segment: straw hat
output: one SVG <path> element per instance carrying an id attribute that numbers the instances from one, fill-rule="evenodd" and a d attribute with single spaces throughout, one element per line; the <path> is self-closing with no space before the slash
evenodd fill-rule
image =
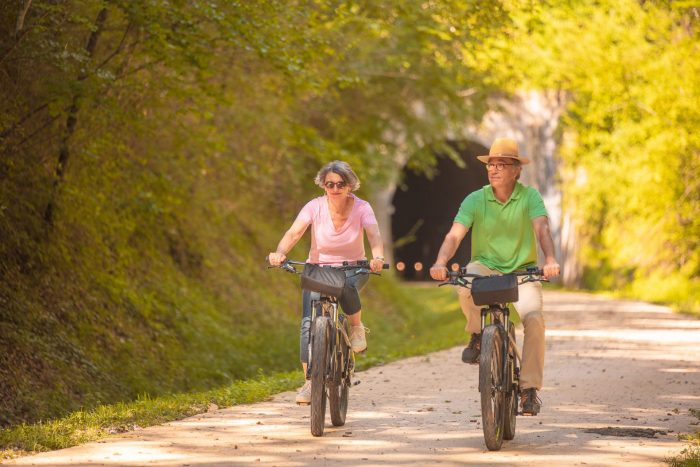
<path id="1" fill-rule="evenodd" d="M 478 159 L 484 163 L 487 163 L 491 157 L 498 157 L 509 158 L 517 160 L 522 164 L 526 164 L 531 163 L 529 159 L 519 155 L 518 145 L 516 141 L 510 138 L 497 138 L 492 144 L 488 155 L 477 156 Z"/>

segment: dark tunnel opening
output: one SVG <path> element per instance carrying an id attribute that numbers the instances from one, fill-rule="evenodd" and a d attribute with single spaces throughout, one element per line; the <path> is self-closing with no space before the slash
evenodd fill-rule
<path id="1" fill-rule="evenodd" d="M 489 183 L 484 165 L 476 159 L 477 155 L 487 154 L 489 150 L 478 144 L 467 141 L 449 143 L 465 163 L 465 167 L 461 168 L 449 157 L 438 153 L 436 170 L 432 179 L 407 169 L 404 173 L 403 183 L 397 188 L 393 199 L 394 213 L 392 217 L 392 227 L 394 250 L 394 257 L 399 270 L 404 263 L 405 268 L 398 273 L 406 280 L 429 280 L 429 269 L 435 260 L 444 237 L 451 227 L 455 216 L 463 199 L 470 193 Z M 470 257 L 471 233 L 468 233 L 450 263 L 466 264 Z"/>

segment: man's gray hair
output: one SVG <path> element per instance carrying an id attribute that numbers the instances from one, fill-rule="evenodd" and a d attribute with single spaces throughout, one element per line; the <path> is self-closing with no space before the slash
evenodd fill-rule
<path id="1" fill-rule="evenodd" d="M 522 165 L 520 161 L 518 160 L 514 160 L 514 166 L 521 169 L 516 177 L 516 181 L 519 181 L 521 175 L 522 169 Z"/>
<path id="2" fill-rule="evenodd" d="M 356 191 L 360 186 L 360 180 L 347 162 L 335 160 L 330 162 L 322 167 L 317 174 L 314 181 L 319 187 L 324 188 L 325 177 L 331 172 L 339 175 L 346 184 L 350 187 L 350 191 Z"/>

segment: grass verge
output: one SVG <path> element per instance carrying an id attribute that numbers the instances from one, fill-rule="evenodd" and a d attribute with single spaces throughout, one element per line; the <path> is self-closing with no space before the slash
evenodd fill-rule
<path id="1" fill-rule="evenodd" d="M 687 442 L 687 446 L 683 449 L 679 455 L 672 458 L 665 459 L 665 462 L 672 467 L 700 467 L 700 428 L 693 434 L 684 434 L 679 436 L 680 439 Z M 700 423 L 700 409 L 690 409 L 691 414 L 698 418 L 698 423 Z"/>
<path id="2" fill-rule="evenodd" d="M 0 431 L 1 458 L 10 458 L 35 452 L 66 448 L 102 438 L 112 434 L 122 433 L 142 427 L 155 425 L 205 412 L 216 406 L 225 406 L 262 401 L 276 393 L 294 388 L 302 382 L 303 378 L 301 371 L 268 375 L 261 375 L 256 378 L 237 382 L 227 386 L 207 391 L 151 398 L 145 395 L 134 401 L 100 406 L 88 411 L 78 411 L 59 419 L 32 424 L 23 424 Z"/>
<path id="3" fill-rule="evenodd" d="M 64 448 L 96 440 L 111 435 L 183 418 L 207 411 L 214 405 L 222 407 L 265 400 L 274 394 L 297 387 L 304 381 L 301 371 L 282 373 L 260 374 L 256 377 L 210 390 L 157 397 L 142 396 L 134 401 L 98 406 L 91 410 L 77 411 L 58 419 L 31 424 L 23 424 L 0 430 L 0 458 L 11 458 L 38 452 Z M 391 280 L 376 280 L 367 292 L 368 309 L 363 318 L 374 331 L 369 338 L 370 346 L 369 356 L 358 356 L 358 369 L 365 369 L 401 358 L 447 348 L 464 341 L 466 335 L 463 330 L 464 320 L 453 290 L 422 285 L 403 285 Z"/>

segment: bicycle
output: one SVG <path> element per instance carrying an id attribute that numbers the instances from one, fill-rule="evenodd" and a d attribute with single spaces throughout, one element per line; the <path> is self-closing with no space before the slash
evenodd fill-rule
<path id="1" fill-rule="evenodd" d="M 520 365 L 522 358 L 516 344 L 514 325 L 509 319 L 510 313 L 508 305 L 518 301 L 518 285 L 528 282 L 545 281 L 542 269 L 530 268 L 523 272 L 486 276 L 467 272 L 465 267 L 457 271 L 448 271 L 448 280 L 439 285 L 453 285 L 470 288 L 475 305 L 485 307 L 481 309 L 481 349 L 479 359 L 479 390 L 481 397 L 482 427 L 487 448 L 492 451 L 501 449 L 503 440 L 511 440 L 515 437 L 516 415 L 523 415 L 518 409 Z"/>
<path id="2" fill-rule="evenodd" d="M 339 308 L 338 299 L 343 287 L 347 271 L 353 271 L 351 275 L 364 274 L 380 275 L 369 270 L 369 261 L 344 262 L 342 266 L 323 266 L 291 260 L 286 260 L 278 267 L 288 272 L 302 275 L 302 288 L 321 294 L 318 299 L 313 299 L 311 303 L 312 312 L 309 345 L 309 357 L 306 378 L 311 380 L 310 427 L 311 434 L 318 437 L 323 435 L 325 424 L 326 401 L 328 398 L 330 415 L 333 426 L 341 426 L 345 424 L 349 397 L 349 389 L 353 385 L 352 378 L 354 374 L 355 361 L 354 352 L 351 351 L 349 322 Z M 319 272 L 316 277 L 309 279 L 306 273 L 311 270 Z M 297 271 L 296 266 L 304 266 L 304 272 Z M 384 263 L 383 269 L 388 269 L 389 265 Z"/>

